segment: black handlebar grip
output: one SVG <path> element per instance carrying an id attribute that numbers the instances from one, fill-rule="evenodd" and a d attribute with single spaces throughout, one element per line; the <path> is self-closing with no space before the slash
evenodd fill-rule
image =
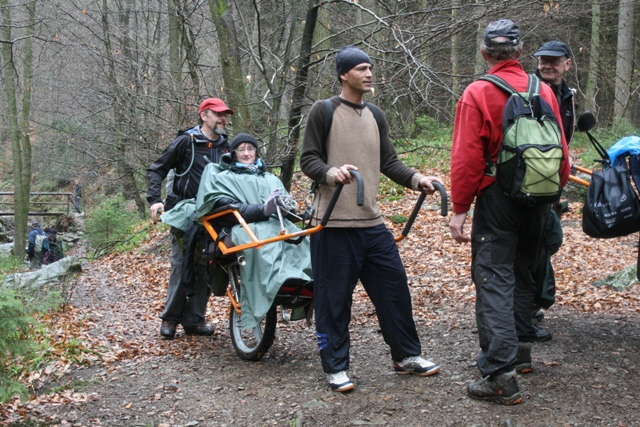
<path id="1" fill-rule="evenodd" d="M 323 227 L 327 224 L 339 196 L 343 188 L 343 184 L 338 183 L 330 200 L 323 216 L 320 223 Z M 353 170 L 349 170 L 350 174 L 356 179 L 357 187 L 357 202 L 358 206 L 362 206 L 364 203 L 364 183 L 361 176 L 359 172 Z"/>
<path id="2" fill-rule="evenodd" d="M 447 217 L 448 213 L 448 199 L 446 190 L 443 185 L 438 182 L 432 182 L 432 184 L 436 190 L 440 193 L 441 201 L 441 216 Z"/>
<path id="3" fill-rule="evenodd" d="M 357 205 L 359 206 L 363 206 L 364 202 L 364 183 L 360 173 L 357 171 L 353 170 L 349 170 L 349 173 L 356 179 L 357 189 Z"/>
<path id="4" fill-rule="evenodd" d="M 401 234 L 405 237 L 407 236 L 427 195 L 428 194 L 422 191 L 407 222 Z M 441 201 L 441 215 L 446 217 L 448 213 L 448 203 L 447 194 L 444 186 L 437 182 L 432 182 L 432 184 L 436 190 L 440 193 Z"/>

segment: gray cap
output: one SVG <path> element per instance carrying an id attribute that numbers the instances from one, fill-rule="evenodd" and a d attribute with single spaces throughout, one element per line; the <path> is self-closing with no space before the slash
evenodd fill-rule
<path id="1" fill-rule="evenodd" d="M 485 45 L 490 47 L 507 46 L 515 46 L 520 42 L 521 34 L 519 27 L 512 21 L 508 19 L 500 19 L 489 24 L 485 30 L 483 40 Z M 496 38 L 505 38 L 507 40 L 495 41 Z"/>
<path id="2" fill-rule="evenodd" d="M 571 56 L 571 52 L 567 44 L 561 41 L 553 40 L 545 43 L 539 48 L 534 55 L 536 57 L 540 56 L 544 56 L 557 57 L 565 56 L 569 59 Z"/>

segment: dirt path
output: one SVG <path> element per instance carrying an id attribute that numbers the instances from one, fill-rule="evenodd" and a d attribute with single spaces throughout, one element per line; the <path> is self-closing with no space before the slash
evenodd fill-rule
<path id="1" fill-rule="evenodd" d="M 173 342 L 158 339 L 159 316 L 163 302 L 168 265 L 167 237 L 154 238 L 143 252 L 125 257 L 110 257 L 86 265 L 71 301 L 75 317 L 83 322 L 83 339 L 94 347 L 104 346 L 103 361 L 89 366 L 69 368 L 68 372 L 39 390 L 39 395 L 22 407 L 25 418 L 40 419 L 44 425 L 99 426 L 325 426 L 330 425 L 447 426 L 640 426 L 639 409 L 640 383 L 636 365 L 640 349 L 639 295 L 636 286 L 623 294 L 585 287 L 591 265 L 602 264 L 602 252 L 633 246 L 633 239 L 615 239 L 593 253 L 584 252 L 572 255 L 574 248 L 600 244 L 576 240 L 571 231 L 577 227 L 569 216 L 565 228 L 568 239 L 556 262 L 562 297 L 542 322 L 554 335 L 553 341 L 534 345 L 534 372 L 518 378 L 525 402 L 511 408 L 469 399 L 465 392 L 466 383 L 480 377 L 474 362 L 478 349 L 474 315 L 473 290 L 468 277 L 468 248 L 451 246 L 443 223 L 417 230 L 403 251 L 412 287 L 415 315 L 425 354 L 441 365 L 441 372 L 432 378 L 398 376 L 393 373 L 390 357 L 378 329 L 373 308 L 360 287 L 356 290 L 352 326 L 351 376 L 357 390 L 345 395 L 332 392 L 328 387 L 315 349 L 314 330 L 302 321 L 278 324 L 277 338 L 270 352 L 260 362 L 246 362 L 236 356 L 227 330 L 227 299 L 213 297 L 208 317 L 218 330 L 215 337 L 186 337 L 180 332 Z M 622 266 L 631 262 L 635 255 L 629 253 L 617 262 Z"/>

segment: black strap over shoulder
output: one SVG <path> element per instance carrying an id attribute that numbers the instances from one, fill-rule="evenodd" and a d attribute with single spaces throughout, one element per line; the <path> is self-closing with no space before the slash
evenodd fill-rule
<path id="1" fill-rule="evenodd" d="M 501 89 L 510 94 L 517 94 L 518 92 L 508 83 L 503 79 L 496 75 L 491 74 L 487 74 L 479 79 L 481 80 L 488 81 L 492 83 Z"/>
<path id="2" fill-rule="evenodd" d="M 481 80 L 488 81 L 492 83 L 504 91 L 511 95 L 520 95 L 520 93 L 513 88 L 508 82 L 496 75 L 491 74 L 487 74 L 479 79 Z M 540 81 L 538 77 L 533 74 L 528 74 L 528 86 L 527 91 L 529 96 L 529 100 L 533 99 L 533 97 L 539 94 L 540 90 Z"/>
<path id="3" fill-rule="evenodd" d="M 493 74 L 487 74 L 479 79 L 481 80 L 488 81 L 504 91 L 511 96 L 516 95 L 520 96 L 526 102 L 525 106 L 529 104 L 530 100 L 539 93 L 540 83 L 538 77 L 533 74 L 528 74 L 528 86 L 527 90 L 529 97 L 527 100 L 505 80 L 498 76 Z M 485 154 L 484 152 L 486 166 L 485 171 L 485 175 L 494 176 L 495 171 L 494 166 L 495 164 L 492 159 L 489 152 L 485 148 Z"/>

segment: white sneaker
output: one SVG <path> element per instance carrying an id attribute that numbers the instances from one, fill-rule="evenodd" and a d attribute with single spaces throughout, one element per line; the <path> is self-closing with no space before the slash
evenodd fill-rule
<path id="1" fill-rule="evenodd" d="M 438 365 L 419 356 L 412 356 L 406 358 L 399 362 L 394 362 L 394 369 L 397 374 L 414 374 L 422 376 L 429 376 L 437 373 L 440 369 Z"/>
<path id="2" fill-rule="evenodd" d="M 349 391 L 354 389 L 354 385 L 347 376 L 345 371 L 339 371 L 341 372 L 327 374 L 327 378 L 331 386 L 334 391 L 343 392 Z"/>

